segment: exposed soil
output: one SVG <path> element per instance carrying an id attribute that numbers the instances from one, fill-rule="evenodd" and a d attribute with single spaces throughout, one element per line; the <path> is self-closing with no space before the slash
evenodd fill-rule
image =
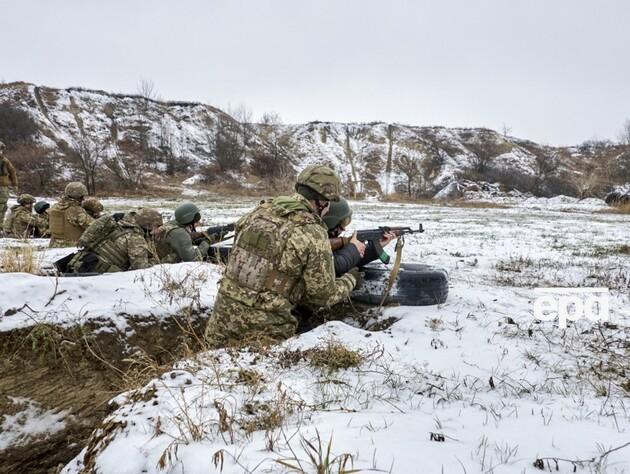
<path id="1" fill-rule="evenodd" d="M 186 355 L 186 351 L 198 349 L 207 317 L 207 312 L 201 312 L 188 318 L 174 317 L 158 322 L 151 318 L 129 317 L 128 324 L 133 331 L 122 332 L 116 328 L 108 327 L 108 322 L 96 321 L 84 326 L 64 329 L 46 324 L 0 334 L 0 414 L 11 414 L 19 410 L 10 397 L 25 397 L 37 403 L 45 410 L 59 411 L 67 410 L 64 430 L 39 438 L 28 438 L 24 444 L 10 447 L 0 453 L 0 473 L 53 473 L 72 459 L 82 449 L 94 427 L 98 425 L 108 413 L 107 401 L 122 391 L 139 386 L 157 374 L 157 370 Z"/>

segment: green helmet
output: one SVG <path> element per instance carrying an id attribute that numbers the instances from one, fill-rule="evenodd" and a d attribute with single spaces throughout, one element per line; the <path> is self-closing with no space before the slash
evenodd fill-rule
<path id="1" fill-rule="evenodd" d="M 6 146 L 4 142 L 0 141 L 0 154 L 6 147 Z"/>
<path id="2" fill-rule="evenodd" d="M 334 230 L 340 223 L 345 227 L 349 224 L 352 216 L 352 211 L 349 206 L 347 201 L 342 197 L 340 197 L 339 201 L 331 203 L 328 213 L 322 218 L 329 230 Z"/>
<path id="3" fill-rule="evenodd" d="M 47 210 L 50 206 L 49 202 L 43 201 L 39 201 L 34 205 L 34 209 L 36 213 L 41 214 Z"/>
<path id="4" fill-rule="evenodd" d="M 200 218 L 200 211 L 198 207 L 192 203 L 186 203 L 177 207 L 174 214 L 175 220 L 181 225 L 188 225 L 199 220 Z"/>
<path id="5" fill-rule="evenodd" d="M 161 226 L 163 223 L 162 216 L 157 210 L 149 208 L 140 208 L 135 214 L 135 220 L 138 225 L 143 228 L 149 230 L 153 228 Z"/>
<path id="6" fill-rule="evenodd" d="M 88 194 L 87 189 L 83 183 L 79 182 L 71 182 L 66 185 L 64 192 L 65 195 L 72 198 L 78 199 L 82 198 Z"/>
<path id="7" fill-rule="evenodd" d="M 313 165 L 306 168 L 299 174 L 295 187 L 296 191 L 300 192 L 300 187 L 303 186 L 315 192 L 326 200 L 331 201 L 338 201 L 340 197 L 341 182 L 336 172 L 327 166 L 319 165 Z"/>
<path id="8" fill-rule="evenodd" d="M 93 197 L 89 197 L 84 199 L 81 205 L 86 211 L 89 215 L 95 218 L 99 218 L 101 213 L 104 209 L 104 206 L 97 198 Z"/>
<path id="9" fill-rule="evenodd" d="M 22 205 L 25 204 L 31 204 L 36 202 L 36 199 L 30 194 L 22 194 L 18 196 L 17 202 Z"/>

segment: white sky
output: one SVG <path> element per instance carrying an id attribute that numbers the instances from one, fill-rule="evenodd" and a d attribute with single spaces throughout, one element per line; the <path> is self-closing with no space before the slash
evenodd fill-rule
<path id="1" fill-rule="evenodd" d="M 203 101 L 219 107 L 244 103 L 258 116 L 267 111 L 275 111 L 287 122 L 295 123 L 313 120 L 399 122 L 416 125 L 483 126 L 501 130 L 506 123 L 514 135 L 549 144 L 575 144 L 590 138 L 615 138 L 630 113 L 630 0 L 439 0 L 431 1 L 315 0 L 225 0 L 219 1 L 107 0 L 0 0 L 0 80 L 9 81 L 21 80 L 57 87 L 78 86 L 134 93 L 141 78 L 151 79 L 164 99 Z"/>

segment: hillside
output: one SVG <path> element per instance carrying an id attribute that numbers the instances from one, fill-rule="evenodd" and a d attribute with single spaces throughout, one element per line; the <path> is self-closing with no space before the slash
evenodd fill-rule
<path id="1" fill-rule="evenodd" d="M 46 151 L 50 176 L 65 180 L 72 177 L 94 182 L 95 188 L 116 182 L 122 188 L 137 188 L 147 175 L 162 178 L 167 175 L 189 177 L 195 175 L 210 183 L 224 182 L 268 189 L 283 188 L 293 175 L 312 162 L 327 162 L 339 171 L 350 195 L 387 195 L 396 192 L 416 197 L 432 197 L 455 179 L 498 182 L 508 189 L 518 189 L 540 195 L 572 194 L 580 197 L 598 195 L 630 180 L 630 152 L 624 146 L 595 142 L 572 148 L 553 148 L 485 129 L 425 127 L 377 122 L 367 124 L 319 122 L 287 125 L 268 115 L 262 123 L 244 123 L 214 107 L 198 103 L 160 101 L 136 95 L 117 94 L 80 88 L 56 89 L 25 83 L 0 85 L 0 102 L 27 112 L 37 125 L 35 141 Z M 18 164 L 23 157 L 16 150 L 13 157 Z"/>

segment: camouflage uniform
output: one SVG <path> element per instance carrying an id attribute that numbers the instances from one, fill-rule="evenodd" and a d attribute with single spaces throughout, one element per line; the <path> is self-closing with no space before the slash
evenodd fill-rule
<path id="1" fill-rule="evenodd" d="M 10 183 L 13 187 L 17 188 L 18 184 L 17 175 L 15 169 L 9 160 L 3 156 L 5 147 L 4 143 L 0 142 L 0 229 L 3 228 L 4 217 L 7 210 L 7 203 L 9 196 L 9 187 Z"/>
<path id="2" fill-rule="evenodd" d="M 238 341 L 258 334 L 277 340 L 285 339 L 295 334 L 297 322 L 291 311 L 299 304 L 322 307 L 336 304 L 348 296 L 355 285 L 355 277 L 351 273 L 335 279 L 331 249 L 324 223 L 315 213 L 307 199 L 298 193 L 290 197 L 279 197 L 270 202 L 264 202 L 237 222 L 235 243 L 220 285 L 213 312 L 206 329 L 206 339 L 211 346 L 218 347 L 233 341 Z"/>
<path id="3" fill-rule="evenodd" d="M 81 205 L 90 216 L 95 219 L 98 219 L 101 215 L 104 208 L 103 204 L 95 197 L 87 197 L 82 201 Z"/>
<path id="4" fill-rule="evenodd" d="M 36 236 L 41 238 L 50 236 L 49 227 L 49 217 L 47 212 L 37 215 L 39 222 L 37 228 Z"/>
<path id="5" fill-rule="evenodd" d="M 25 238 L 32 237 L 37 233 L 41 232 L 45 225 L 44 221 L 39 216 L 32 214 L 32 212 L 21 204 L 18 204 L 11 207 L 10 213 L 4 223 L 4 231 L 7 237 L 18 238 Z"/>
<path id="6" fill-rule="evenodd" d="M 69 247 L 76 246 L 78 240 L 82 233 L 94 220 L 81 206 L 81 200 L 76 198 L 70 197 L 64 194 L 60 200 L 49 209 L 49 227 L 51 235 L 50 247 Z"/>
<path id="7" fill-rule="evenodd" d="M 180 224 L 175 220 L 171 220 L 156 231 L 155 240 L 159 261 L 162 263 L 172 263 L 198 261 L 202 261 L 206 255 L 211 244 L 207 239 L 202 241 L 198 246 L 193 245 L 191 234 L 186 226 Z"/>
<path id="8" fill-rule="evenodd" d="M 126 213 L 122 219 L 116 222 L 111 216 L 104 216 L 95 221 L 86 231 L 83 235 L 89 234 L 91 226 L 98 226 L 106 219 L 111 220 L 112 230 L 87 248 L 80 250 L 69 263 L 68 267 L 72 272 L 79 273 L 93 272 L 98 273 L 115 272 L 147 268 L 157 263 L 152 245 L 152 240 L 149 234 L 138 225 L 134 213 Z M 81 246 L 84 237 L 78 242 Z"/>

